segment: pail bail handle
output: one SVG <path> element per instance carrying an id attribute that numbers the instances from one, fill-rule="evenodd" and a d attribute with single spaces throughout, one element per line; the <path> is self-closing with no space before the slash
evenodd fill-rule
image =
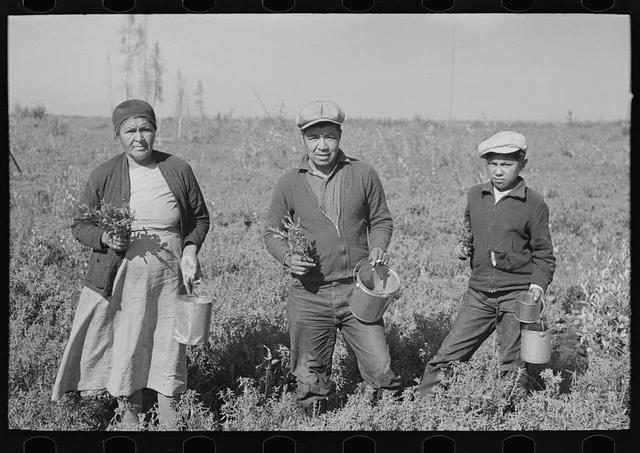
<path id="1" fill-rule="evenodd" d="M 363 262 L 368 260 L 368 258 L 364 258 L 357 262 L 357 263 L 354 268 L 353 272 L 353 276 L 352 276 L 354 284 L 358 283 L 357 282 L 357 274 Z"/>
<path id="2" fill-rule="evenodd" d="M 200 279 L 199 279 L 192 281 L 192 294 L 195 295 L 195 288 L 201 285 L 205 288 L 206 292 L 211 296 L 213 294 L 211 291 L 210 287 L 206 284 Z M 183 282 L 180 287 L 186 287 Z"/>

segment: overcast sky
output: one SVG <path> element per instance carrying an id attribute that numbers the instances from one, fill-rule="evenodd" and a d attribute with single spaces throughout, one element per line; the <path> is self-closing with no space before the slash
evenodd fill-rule
<path id="1" fill-rule="evenodd" d="M 162 116 L 173 113 L 178 68 L 182 73 L 194 113 L 193 96 L 199 78 L 203 83 L 206 114 L 231 113 L 235 116 L 264 115 L 264 111 L 253 90 L 257 92 L 269 112 L 292 116 L 308 99 L 332 98 L 343 106 L 348 117 L 372 117 L 445 119 L 564 120 L 570 108 L 578 120 L 604 120 L 628 118 L 630 98 L 630 33 L 628 16 L 602 15 L 364 15 L 292 15 L 148 15 L 148 40 L 159 44 L 165 64 L 165 101 L 156 107 Z M 112 103 L 125 99 L 119 33 L 127 18 L 123 15 L 57 16 L 10 16 L 8 34 L 9 105 L 43 104 L 52 113 L 109 117 Z M 112 90 L 108 88 L 107 56 L 111 58 Z M 146 16 L 136 15 L 136 22 Z"/>

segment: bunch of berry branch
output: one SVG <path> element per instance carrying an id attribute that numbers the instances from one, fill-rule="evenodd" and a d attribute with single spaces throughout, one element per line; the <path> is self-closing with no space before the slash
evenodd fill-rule
<path id="1" fill-rule="evenodd" d="M 105 201 L 101 200 L 99 208 L 95 207 L 90 207 L 85 204 L 80 206 L 83 218 L 91 221 L 97 226 L 106 230 L 108 234 L 125 238 L 129 236 L 131 225 L 134 219 L 134 215 L 128 203 L 123 203 L 122 207 L 116 207 Z"/>
<path id="2" fill-rule="evenodd" d="M 462 222 L 454 218 L 453 217 L 452 222 L 455 228 L 455 232 L 457 241 L 465 249 L 467 253 L 467 258 L 473 254 L 473 238 L 468 220 L 465 218 Z"/>
<path id="3" fill-rule="evenodd" d="M 268 230 L 272 232 L 275 236 L 286 241 L 292 253 L 300 255 L 310 262 L 318 263 L 318 254 L 315 242 L 307 239 L 302 232 L 302 229 L 299 217 L 294 221 L 291 215 L 287 214 L 281 222 L 282 224 L 282 229 L 269 227 Z"/>

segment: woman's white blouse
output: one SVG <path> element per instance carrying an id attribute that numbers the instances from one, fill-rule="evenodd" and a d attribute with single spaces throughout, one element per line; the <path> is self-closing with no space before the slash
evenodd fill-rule
<path id="1" fill-rule="evenodd" d="M 134 219 L 131 227 L 131 231 L 140 231 L 144 229 L 173 229 L 179 227 L 180 216 L 177 203 L 158 167 L 151 168 L 140 166 L 133 168 L 129 168 L 131 194 L 130 199 L 130 207 L 133 211 Z"/>

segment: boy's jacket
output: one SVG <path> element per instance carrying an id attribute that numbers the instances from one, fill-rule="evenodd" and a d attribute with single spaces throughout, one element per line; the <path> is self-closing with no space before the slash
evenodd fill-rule
<path id="1" fill-rule="evenodd" d="M 527 187 L 523 179 L 519 178 L 518 184 L 496 204 L 491 183 L 480 184 L 471 188 L 468 193 L 465 215 L 469 223 L 473 239 L 473 252 L 471 258 L 471 274 L 468 287 L 477 290 L 487 292 L 522 289 L 528 289 L 530 283 L 538 284 L 544 291 L 551 282 L 555 268 L 555 260 L 549 227 L 549 210 L 541 194 Z"/>

